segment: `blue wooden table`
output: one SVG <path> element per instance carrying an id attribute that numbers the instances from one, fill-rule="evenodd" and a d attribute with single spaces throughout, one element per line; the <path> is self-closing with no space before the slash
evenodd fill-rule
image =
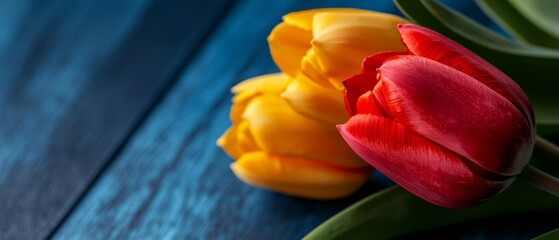
<path id="1" fill-rule="evenodd" d="M 248 186 L 236 179 L 229 169 L 230 159 L 214 143 L 229 124 L 230 87 L 246 78 L 277 71 L 268 52 L 266 37 L 283 15 L 291 11 L 321 7 L 355 7 L 397 13 L 392 1 L 294 0 L 271 1 L 257 0 L 214 0 L 208 1 L 154 0 L 115 1 L 110 0 L 58 1 L 0 0 L 0 239 L 299 239 L 330 216 L 359 199 L 389 184 L 379 176 L 373 177 L 360 191 L 346 199 L 324 202 L 299 199 Z M 490 25 L 471 1 L 448 1 L 456 8 Z"/>

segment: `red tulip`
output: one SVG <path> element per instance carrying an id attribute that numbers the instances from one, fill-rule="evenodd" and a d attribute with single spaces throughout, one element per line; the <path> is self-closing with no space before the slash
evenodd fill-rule
<path id="1" fill-rule="evenodd" d="M 440 34 L 428 29 L 412 24 L 400 24 L 398 28 L 407 52 L 385 52 L 374 55 L 364 60 L 362 72 L 344 82 L 346 107 L 351 116 L 348 122 L 337 126 L 341 134 L 354 151 L 373 166 L 407 190 L 430 202 L 441 206 L 458 208 L 474 206 L 483 202 L 506 188 L 528 164 L 534 144 L 535 134 L 535 123 L 532 107 L 526 95 L 515 82 L 495 67 L 465 48 Z"/>

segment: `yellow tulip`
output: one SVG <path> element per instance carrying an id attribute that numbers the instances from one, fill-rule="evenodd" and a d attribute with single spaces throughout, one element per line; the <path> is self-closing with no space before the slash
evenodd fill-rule
<path id="1" fill-rule="evenodd" d="M 236 160 L 231 166 L 234 173 L 242 180 L 249 184 L 270 189 L 290 195 L 316 199 L 331 199 L 345 196 L 355 191 L 368 179 L 372 169 L 353 152 L 342 139 L 333 124 L 328 124 L 305 116 L 294 110 L 280 95 L 290 83 L 298 81 L 283 74 L 270 74 L 247 80 L 232 88 L 235 95 L 231 115 L 233 124 L 218 141 L 218 145 L 222 147 L 228 154 Z"/>
<path id="2" fill-rule="evenodd" d="M 407 22 L 404 18 L 389 14 L 356 9 L 345 9 L 317 9 L 291 13 L 283 17 L 284 22 L 276 26 L 268 38 L 271 53 L 274 60 L 281 70 L 293 78 L 301 71 L 311 80 L 324 87 L 339 91 L 343 90 L 342 82 L 349 77 L 360 72 L 361 63 L 364 58 L 375 53 L 385 51 L 401 51 L 406 50 L 400 41 L 400 35 L 396 28 L 397 24 Z"/>

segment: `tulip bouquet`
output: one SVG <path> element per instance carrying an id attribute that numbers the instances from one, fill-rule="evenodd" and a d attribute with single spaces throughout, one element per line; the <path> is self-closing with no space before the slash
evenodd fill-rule
<path id="1" fill-rule="evenodd" d="M 309 234 L 308 239 L 350 239 L 371 237 L 387 238 L 419 230 L 507 213 L 541 210 L 559 210 L 559 180 L 534 166 L 538 159 L 543 167 L 559 161 L 559 147 L 539 135 L 559 133 L 559 82 L 554 82 L 559 61 L 559 19 L 534 3 L 557 5 L 552 1 L 501 1 L 479 0 L 479 5 L 521 41 L 513 42 L 477 24 L 460 14 L 432 0 L 396 0 L 396 4 L 409 20 L 388 14 L 356 9 L 319 9 L 290 13 L 272 31 L 268 39 L 272 57 L 282 72 L 249 79 L 233 87 L 234 96 L 231 117 L 233 125 L 217 142 L 236 161 L 230 166 L 238 178 L 249 184 L 294 196 L 316 199 L 332 199 L 344 197 L 356 191 L 370 176 L 375 168 L 399 185 L 374 194 L 332 218 Z M 468 208 L 457 212 L 451 208 Z M 558 236 L 556 231 L 545 237 Z M 551 18 L 558 25 L 549 24 Z"/>

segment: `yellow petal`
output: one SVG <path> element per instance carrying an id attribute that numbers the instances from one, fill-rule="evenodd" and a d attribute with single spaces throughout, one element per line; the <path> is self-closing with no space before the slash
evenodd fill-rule
<path id="1" fill-rule="evenodd" d="M 280 94 L 285 88 L 288 82 L 288 79 L 286 75 L 281 73 L 276 73 L 270 74 L 263 75 L 246 80 L 238 84 L 232 88 L 232 92 L 237 94 L 233 99 L 233 105 L 231 111 L 230 118 L 234 124 L 239 124 L 242 120 L 242 115 L 245 110 L 247 104 L 250 100 L 252 98 L 263 93 L 276 94 Z"/>
<path id="2" fill-rule="evenodd" d="M 282 73 L 273 73 L 271 74 L 267 74 L 248 79 L 243 81 L 236 85 L 232 88 L 232 92 L 237 94 L 246 92 L 253 93 L 279 93 L 283 91 L 289 79 Z"/>
<path id="3" fill-rule="evenodd" d="M 402 18 L 388 14 L 374 12 L 360 13 L 333 13 L 327 12 L 314 15 L 312 48 L 314 51 L 314 61 L 317 61 L 312 66 L 317 67 L 316 71 L 320 71 L 324 75 L 328 76 L 330 83 L 339 90 L 343 90 L 343 86 L 342 82 L 349 77 L 360 72 L 361 64 L 364 58 L 375 53 L 383 51 L 401 51 L 405 49 L 400 40 L 400 36 L 396 25 L 407 21 Z"/>
<path id="4" fill-rule="evenodd" d="M 217 145 L 224 149 L 227 154 L 234 159 L 238 159 L 244 154 L 257 151 L 260 151 L 260 149 L 256 143 L 252 135 L 248 126 L 248 122 L 244 121 L 238 125 L 234 125 L 227 129 L 225 133 L 217 140 Z"/>
<path id="5" fill-rule="evenodd" d="M 319 164 L 315 160 L 309 159 L 289 157 L 259 152 L 253 152 L 242 156 L 239 160 L 230 166 L 237 177 L 248 184 L 273 190 L 290 195 L 315 199 L 333 199 L 346 196 L 357 190 L 370 176 L 370 172 L 362 171 L 352 171 L 342 170 Z"/>
<path id="6" fill-rule="evenodd" d="M 324 71 L 323 73 L 322 67 L 319 62 L 313 49 L 311 48 L 302 60 L 301 67 L 301 71 L 307 78 L 311 80 L 317 84 L 322 86 L 328 89 L 335 90 L 340 92 L 344 92 L 336 88 L 332 85 L 328 77 Z"/>
<path id="7" fill-rule="evenodd" d="M 238 126 L 238 128 L 236 134 L 237 150 L 238 148 L 239 153 L 243 154 L 255 151 L 259 151 L 260 149 L 257 144 L 251 132 L 250 131 L 249 123 L 246 121 L 242 121 Z"/>
<path id="8" fill-rule="evenodd" d="M 317 13 L 332 12 L 359 13 L 370 12 L 366 10 L 347 8 L 322 8 L 320 9 L 312 9 L 303 11 L 293 12 L 288 14 L 283 17 L 284 22 L 291 26 L 292 26 L 308 31 L 312 31 L 313 19 L 314 15 L 319 14 Z"/>
<path id="9" fill-rule="evenodd" d="M 236 159 L 240 158 L 242 154 L 239 151 L 237 147 L 237 139 L 236 135 L 237 129 L 235 126 L 231 126 L 231 127 L 227 129 L 223 135 L 217 140 L 217 145 L 223 149 L 228 155 L 234 159 Z"/>
<path id="10" fill-rule="evenodd" d="M 286 23 L 282 23 L 274 28 L 268 39 L 269 46 L 272 57 L 274 61 L 282 71 L 291 76 L 295 76 L 300 70 L 301 60 L 311 46 L 312 35 L 311 32 L 297 27 L 291 26 Z"/>
<path id="11" fill-rule="evenodd" d="M 265 94 L 253 99 L 248 105 L 243 115 L 243 119 L 247 121 L 256 142 L 265 151 L 283 155 L 307 158 L 311 158 L 348 167 L 364 166 L 368 165 L 354 153 L 343 140 L 334 125 L 329 125 L 318 122 L 303 116 L 293 110 L 287 102 L 279 96 Z"/>
<path id="12" fill-rule="evenodd" d="M 345 108 L 344 97 L 342 92 L 337 91 L 325 88 L 312 81 L 305 76 L 300 74 L 295 79 L 291 80 L 286 89 L 281 95 L 290 105 L 294 110 L 301 114 L 316 120 L 333 126 L 348 121 L 349 116 Z"/>

